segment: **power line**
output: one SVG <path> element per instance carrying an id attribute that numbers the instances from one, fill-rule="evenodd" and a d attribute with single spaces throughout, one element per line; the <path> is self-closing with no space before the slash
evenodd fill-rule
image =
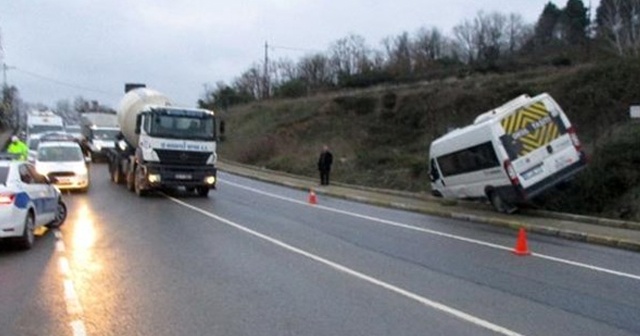
<path id="1" fill-rule="evenodd" d="M 62 81 L 42 75 L 29 71 L 17 67 L 13 67 L 12 69 L 24 74 L 40 79 L 48 81 L 59 85 L 73 88 L 91 92 L 98 93 L 111 96 L 119 96 L 120 94 L 118 93 L 101 90 L 87 87 L 75 84 Z"/>

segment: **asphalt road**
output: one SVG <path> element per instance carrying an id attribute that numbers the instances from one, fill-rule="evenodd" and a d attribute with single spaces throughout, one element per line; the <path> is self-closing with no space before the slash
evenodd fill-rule
<path id="1" fill-rule="evenodd" d="M 309 205 L 303 192 L 221 173 L 219 189 L 205 199 L 180 194 L 139 197 L 109 182 L 105 165 L 95 164 L 92 168 L 92 187 L 88 194 L 64 195 L 71 213 L 60 232 L 46 232 L 39 236 L 34 249 L 25 252 L 13 251 L 4 244 L 0 248 L 0 335 L 437 335 L 640 335 L 640 254 L 549 237 L 528 235 L 532 256 L 518 257 L 511 252 L 516 241 L 513 231 L 488 226 L 382 208 L 319 196 L 319 205 Z"/>

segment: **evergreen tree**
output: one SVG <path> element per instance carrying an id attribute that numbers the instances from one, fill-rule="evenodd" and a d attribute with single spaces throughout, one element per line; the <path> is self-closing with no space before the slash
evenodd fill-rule
<path id="1" fill-rule="evenodd" d="M 535 26 L 534 39 L 536 45 L 548 45 L 552 42 L 557 39 L 559 22 L 562 12 L 556 5 L 549 1 L 545 6 Z"/>
<path id="2" fill-rule="evenodd" d="M 580 45 L 585 43 L 588 37 L 588 33 L 587 30 L 590 23 L 590 20 L 588 16 L 588 10 L 584 5 L 583 0 L 568 0 L 566 7 L 563 9 L 560 21 L 563 29 L 563 40 L 572 45 Z"/>

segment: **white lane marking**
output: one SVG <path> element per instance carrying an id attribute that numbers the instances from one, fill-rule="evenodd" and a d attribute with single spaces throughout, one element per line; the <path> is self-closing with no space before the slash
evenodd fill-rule
<path id="1" fill-rule="evenodd" d="M 65 245 L 64 243 L 61 239 L 56 241 L 56 251 L 59 252 L 65 252 Z"/>
<path id="2" fill-rule="evenodd" d="M 70 323 L 70 324 L 72 328 L 74 336 L 84 336 L 86 335 L 86 331 L 84 322 L 81 320 L 75 320 Z"/>
<path id="3" fill-rule="evenodd" d="M 377 279 L 347 267 L 298 248 L 259 232 L 248 228 L 234 222 L 169 196 L 165 196 L 176 203 L 193 210 L 203 215 L 211 218 L 244 232 L 273 244 L 289 251 L 300 255 L 325 265 L 336 270 L 374 285 L 378 286 L 427 306 L 454 316 L 460 319 L 495 332 L 504 335 L 517 336 L 521 334 L 464 312 L 429 299 L 409 291 L 395 286 L 391 284 Z"/>
<path id="4" fill-rule="evenodd" d="M 511 247 L 504 246 L 487 242 L 429 229 L 413 226 L 379 218 L 360 214 L 328 207 L 316 204 L 314 208 L 341 214 L 376 222 L 391 226 L 430 234 L 492 248 L 511 251 Z M 608 274 L 640 281 L 640 275 L 622 272 L 588 264 L 551 256 L 533 252 L 531 256 L 568 265 L 587 269 Z M 232 182 L 219 180 L 219 182 L 225 183 L 236 187 L 270 197 L 297 204 L 307 205 L 307 203 L 299 200 L 289 198 L 257 189 Z"/>
<path id="5" fill-rule="evenodd" d="M 70 268 L 69 263 L 67 258 L 63 256 L 62 256 L 58 258 L 59 264 L 59 270 L 62 275 L 66 278 L 69 277 L 70 273 Z"/>
<path id="6" fill-rule="evenodd" d="M 69 279 L 65 279 L 63 282 L 64 289 L 65 301 L 67 307 L 67 311 L 69 315 L 78 315 L 82 313 L 82 308 L 78 299 L 73 282 Z"/>
<path id="7" fill-rule="evenodd" d="M 67 257 L 61 253 L 65 250 L 62 233 L 57 229 L 54 233 L 57 240 L 56 243 L 56 250 L 62 254 L 59 256 L 58 261 L 58 268 L 63 278 L 64 298 L 68 316 L 72 318 L 80 316 L 83 314 L 83 309 L 76 292 L 74 284 L 71 278 L 71 268 Z M 70 324 L 74 336 L 87 336 L 85 325 L 82 319 L 74 319 Z"/>

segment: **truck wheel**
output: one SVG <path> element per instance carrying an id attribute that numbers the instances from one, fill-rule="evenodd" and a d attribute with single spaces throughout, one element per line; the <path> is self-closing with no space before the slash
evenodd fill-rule
<path id="1" fill-rule="evenodd" d="M 35 223 L 33 215 L 30 211 L 25 218 L 23 235 L 16 240 L 16 245 L 18 248 L 26 250 L 31 248 L 33 246 L 35 239 L 34 228 L 35 230 Z"/>
<path id="2" fill-rule="evenodd" d="M 136 194 L 140 197 L 142 197 L 146 195 L 146 190 L 145 190 L 141 188 L 142 180 L 144 179 L 144 175 L 142 173 L 142 169 L 141 171 L 140 166 L 136 166 L 135 170 L 134 179 L 134 190 Z"/>
<path id="3" fill-rule="evenodd" d="M 122 183 L 122 174 L 120 170 L 119 165 L 115 165 L 112 170 L 111 173 L 111 179 L 113 183 L 117 185 Z"/>
<path id="4" fill-rule="evenodd" d="M 511 214 L 517 210 L 517 208 L 503 199 L 499 194 L 497 191 L 493 191 L 489 193 L 489 199 L 491 203 L 495 210 L 501 213 Z"/>
<path id="5" fill-rule="evenodd" d="M 198 196 L 203 197 L 208 197 L 209 189 L 210 191 L 209 187 L 197 187 L 196 191 Z"/>
<path id="6" fill-rule="evenodd" d="M 135 189 L 135 185 L 134 187 L 135 181 L 135 172 L 131 172 L 126 174 L 126 183 L 127 189 L 130 191 L 134 191 Z"/>

